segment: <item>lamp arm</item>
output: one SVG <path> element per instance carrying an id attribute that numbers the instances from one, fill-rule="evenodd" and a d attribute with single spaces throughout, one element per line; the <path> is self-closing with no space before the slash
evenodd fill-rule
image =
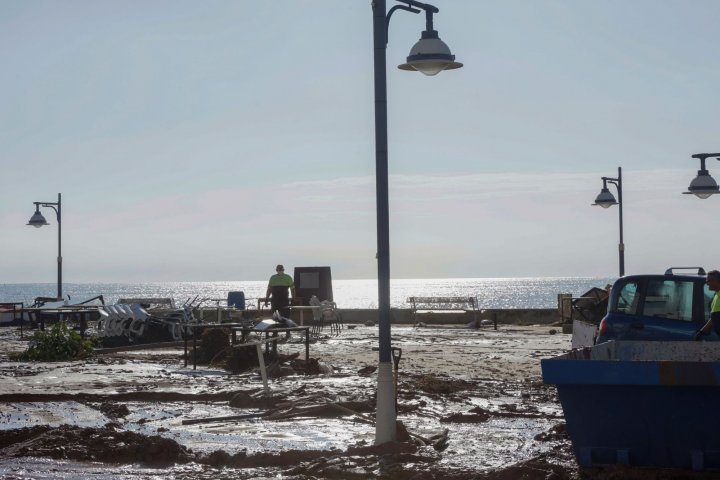
<path id="1" fill-rule="evenodd" d="M 389 26 L 391 17 L 393 13 L 397 10 L 403 10 L 408 11 L 414 13 L 420 13 L 420 10 L 412 8 L 413 7 L 402 5 L 396 5 L 390 9 L 386 16 L 386 44 L 388 43 L 389 31 Z"/>
<path id="2" fill-rule="evenodd" d="M 39 212 L 39 208 L 42 207 L 50 208 L 54 210 L 56 214 L 56 218 L 59 223 L 60 219 L 60 202 L 33 202 L 34 205 L 35 203 L 36 208 L 36 212 Z"/>
<path id="3" fill-rule="evenodd" d="M 420 13 L 420 9 L 426 11 L 426 30 L 430 31 L 433 30 L 433 13 L 438 13 L 439 9 L 435 6 L 419 2 L 415 0 L 395 0 L 399 2 L 405 3 L 408 5 L 396 5 L 390 9 L 386 16 L 386 45 L 388 41 L 389 25 L 392 14 L 397 10 L 403 10 L 415 13 Z"/>
<path id="4" fill-rule="evenodd" d="M 60 220 L 60 204 L 58 203 L 45 203 L 35 202 L 35 204 L 36 208 L 39 204 L 42 207 L 52 208 L 55 212 L 55 218 L 58 222 L 59 224 Z M 59 208 L 55 208 L 55 205 L 59 206 L 57 207 Z"/>
<path id="5" fill-rule="evenodd" d="M 56 218 L 59 222 L 60 220 L 60 213 L 58 209 L 54 207 L 56 206 L 54 205 L 60 205 L 57 203 L 41 203 L 40 206 L 50 208 L 54 210 L 56 214 Z"/>
<path id="6" fill-rule="evenodd" d="M 715 157 L 716 159 L 720 160 L 720 153 L 702 153 L 698 154 L 695 154 L 690 157 L 693 158 L 697 158 L 703 160 L 707 158 L 711 158 Z"/>
<path id="7" fill-rule="evenodd" d="M 700 154 L 695 154 L 690 157 L 700 159 L 701 165 L 700 172 L 707 172 L 706 167 L 706 159 L 711 158 L 715 158 L 720 161 L 720 153 L 698 153 Z"/>
<path id="8" fill-rule="evenodd" d="M 438 13 L 439 9 L 435 6 L 419 2 L 415 0 L 395 0 L 403 3 L 407 3 L 410 6 L 416 7 L 424 10 L 427 12 Z"/>
<path id="9" fill-rule="evenodd" d="M 620 177 L 616 178 L 610 177 L 601 177 L 603 181 L 604 187 L 606 188 L 607 183 L 609 183 L 615 186 L 619 193 L 620 189 L 620 181 L 621 183 Z"/>

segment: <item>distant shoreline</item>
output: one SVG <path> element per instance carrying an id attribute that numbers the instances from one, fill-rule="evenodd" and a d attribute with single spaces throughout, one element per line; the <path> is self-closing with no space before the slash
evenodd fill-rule
<path id="1" fill-rule="evenodd" d="M 602 288 L 608 283 L 615 282 L 613 277 L 531 277 L 527 278 L 485 279 L 431 279 L 391 280 L 391 308 L 409 308 L 407 298 L 413 296 L 458 296 L 475 297 L 480 309 L 556 308 L 558 294 L 565 293 L 580 296 L 595 286 Z M 226 300 L 229 292 L 243 291 L 248 306 L 255 306 L 258 298 L 265 297 L 267 280 L 263 281 L 211 282 L 103 283 L 63 283 L 63 293 L 71 296 L 74 301 L 86 299 L 102 294 L 107 303 L 114 303 L 121 298 L 153 297 L 172 298 L 178 306 L 192 301 L 196 304 L 202 300 L 204 306 L 213 306 Z M 376 280 L 332 280 L 333 298 L 339 308 L 360 309 L 377 308 L 378 290 Z M 54 283 L 32 284 L 0 284 L 0 302 L 24 302 L 29 305 L 35 297 L 54 296 L 57 289 Z"/>

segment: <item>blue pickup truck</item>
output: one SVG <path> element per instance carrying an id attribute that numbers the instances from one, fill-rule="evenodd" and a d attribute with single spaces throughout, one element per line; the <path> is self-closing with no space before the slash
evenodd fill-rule
<path id="1" fill-rule="evenodd" d="M 693 267 L 694 273 L 676 273 L 676 270 L 689 270 L 685 268 L 670 268 L 664 274 L 634 275 L 623 277 L 617 280 L 611 290 L 607 314 L 600 322 L 595 340 L 596 344 L 612 340 L 649 341 L 684 341 L 693 340 L 696 332 L 702 327 L 709 317 L 711 303 L 714 293 L 707 288 L 705 272 L 702 268 Z M 720 340 L 720 336 L 714 333 L 703 338 L 707 340 Z"/>
<path id="2" fill-rule="evenodd" d="M 692 341 L 709 316 L 709 306 L 714 294 L 706 285 L 705 270 L 698 268 L 692 273 L 680 273 L 674 268 L 661 275 L 634 275 L 618 279 L 611 289 L 607 314 L 600 323 L 595 345 L 576 349 L 557 357 L 541 360 L 543 382 L 556 386 L 566 421 L 566 425 L 578 463 L 585 467 L 619 465 L 690 470 L 720 469 L 720 417 L 714 413 L 720 401 L 720 343 Z M 696 477 L 684 471 L 666 478 L 720 478 L 720 475 Z M 714 332 L 703 339 L 720 341 L 720 336 Z"/>

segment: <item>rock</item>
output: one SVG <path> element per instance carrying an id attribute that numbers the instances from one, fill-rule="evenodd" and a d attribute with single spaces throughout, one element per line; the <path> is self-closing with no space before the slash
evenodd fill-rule
<path id="1" fill-rule="evenodd" d="M 364 325 L 370 327 L 371 327 L 375 326 L 375 322 L 371 320 L 367 320 Z"/>
<path id="2" fill-rule="evenodd" d="M 550 335 L 554 335 L 557 334 L 557 330 L 553 329 L 552 328 L 549 332 Z"/>
<path id="3" fill-rule="evenodd" d="M 372 365 L 368 365 L 360 369 L 358 372 L 359 375 L 369 375 L 373 373 L 377 370 L 377 366 Z"/>

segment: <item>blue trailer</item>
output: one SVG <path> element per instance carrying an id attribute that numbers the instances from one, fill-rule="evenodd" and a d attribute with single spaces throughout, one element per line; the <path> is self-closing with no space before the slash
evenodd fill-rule
<path id="1" fill-rule="evenodd" d="M 698 470 L 720 468 L 720 344 L 701 342 L 611 341 L 540 361 L 544 383 L 556 385 L 566 421 L 568 431 L 579 466 L 620 465 L 681 468 Z"/>

